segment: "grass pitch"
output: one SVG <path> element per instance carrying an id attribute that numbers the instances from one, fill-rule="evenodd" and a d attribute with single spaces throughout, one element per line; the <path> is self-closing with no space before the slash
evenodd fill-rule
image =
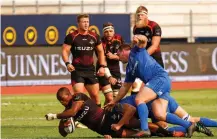
<path id="1" fill-rule="evenodd" d="M 58 120 L 50 121 L 46 121 L 44 115 L 50 112 L 55 113 L 61 112 L 63 110 L 63 106 L 56 100 L 55 94 L 47 94 L 46 93 L 39 95 L 5 95 L 1 96 L 1 138 L 61 138 L 58 132 Z M 213 90 L 203 90 L 181 91 L 174 91 L 170 94 L 177 100 L 180 105 L 184 108 L 193 116 L 207 117 L 213 119 L 217 120 L 217 89 Z M 67 136 L 67 138 L 98 138 L 102 136 L 88 129 L 76 129 L 74 133 Z M 208 137 L 202 134 L 195 133 L 192 139 L 198 139 L 217 138 L 217 128 L 211 128 L 215 136 L 213 137 Z M 104 98 L 101 94 L 102 102 L 103 105 Z"/>

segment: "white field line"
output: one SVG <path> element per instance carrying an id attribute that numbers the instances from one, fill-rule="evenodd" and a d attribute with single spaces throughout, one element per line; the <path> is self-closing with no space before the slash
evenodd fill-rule
<path id="1" fill-rule="evenodd" d="M 58 102 L 54 102 L 44 103 L 13 103 L 9 102 L 8 102 L 1 103 L 1 106 L 5 106 L 14 105 L 31 105 L 44 106 L 54 106 L 60 104 Z"/>
<path id="2" fill-rule="evenodd" d="M 29 120 L 31 120 L 29 121 L 34 120 L 45 120 L 45 118 L 25 118 L 21 117 L 17 117 L 15 118 L 1 118 L 0 120 L 3 121 L 17 120 L 26 120 L 24 121 Z"/>

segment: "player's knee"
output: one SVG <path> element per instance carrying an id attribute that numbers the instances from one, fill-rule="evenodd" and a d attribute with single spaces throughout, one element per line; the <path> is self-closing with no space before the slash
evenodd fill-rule
<path id="1" fill-rule="evenodd" d="M 165 121 L 166 119 L 166 114 L 162 113 L 157 113 L 156 115 L 155 113 L 155 118 L 160 121 Z"/>
<path id="2" fill-rule="evenodd" d="M 135 99 L 135 103 L 137 106 L 142 103 L 144 103 L 144 100 L 140 99 L 142 98 L 136 97 Z"/>
<path id="3" fill-rule="evenodd" d="M 168 127 L 168 123 L 162 121 L 158 121 L 160 122 L 157 122 L 157 125 L 161 126 L 162 128 L 167 129 Z"/>

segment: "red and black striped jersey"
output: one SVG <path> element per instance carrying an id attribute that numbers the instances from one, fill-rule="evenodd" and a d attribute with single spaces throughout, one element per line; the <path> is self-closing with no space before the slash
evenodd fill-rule
<path id="1" fill-rule="evenodd" d="M 73 58 L 72 63 L 73 65 L 76 69 L 85 70 L 93 66 L 94 61 L 93 56 L 96 46 L 97 46 L 102 43 L 99 35 L 90 31 L 88 31 L 88 34 L 84 35 L 79 33 L 78 30 L 75 30 L 75 31 L 69 34 L 65 37 L 64 43 L 68 45 L 71 45 L 71 51 Z"/>
<path id="2" fill-rule="evenodd" d="M 108 52 L 111 52 L 113 54 L 117 54 L 117 52 L 121 44 L 122 45 L 124 42 L 122 36 L 121 36 L 117 34 L 116 33 L 111 41 L 107 41 L 105 37 L 102 37 L 102 44 L 105 52 L 105 56 Z M 114 60 L 112 59 L 106 58 L 107 64 L 108 67 L 111 72 L 120 72 L 119 63 L 119 61 L 118 60 Z"/>
<path id="3" fill-rule="evenodd" d="M 147 50 L 152 44 L 152 37 L 155 36 L 161 36 L 162 33 L 161 28 L 156 22 L 149 20 L 148 19 L 148 23 L 145 27 L 141 28 L 136 28 L 136 26 L 134 26 L 133 33 L 134 35 L 139 34 L 144 35 L 148 38 L 148 42 L 146 48 Z M 162 67 L 164 67 L 161 55 L 160 45 L 157 50 L 151 55 Z"/>

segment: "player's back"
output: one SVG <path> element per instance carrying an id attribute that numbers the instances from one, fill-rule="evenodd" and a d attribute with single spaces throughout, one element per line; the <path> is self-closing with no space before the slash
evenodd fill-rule
<path id="1" fill-rule="evenodd" d="M 155 59 L 154 59 L 150 56 L 145 48 L 138 48 L 136 45 L 131 51 L 129 60 L 131 64 L 131 68 L 135 70 L 133 70 L 135 72 L 135 76 L 141 79 L 145 83 L 154 78 L 164 76 L 168 76 L 168 73 L 157 63 Z"/>
<path id="2" fill-rule="evenodd" d="M 73 96 L 73 101 L 84 101 L 83 105 L 79 111 L 78 111 L 74 117 L 75 120 L 80 122 L 85 125 L 89 128 L 95 131 L 96 131 L 100 130 L 98 129 L 100 125 L 100 121 L 102 120 L 104 113 L 103 109 L 96 105 L 93 100 L 92 100 L 86 95 L 82 93 L 78 93 Z"/>

